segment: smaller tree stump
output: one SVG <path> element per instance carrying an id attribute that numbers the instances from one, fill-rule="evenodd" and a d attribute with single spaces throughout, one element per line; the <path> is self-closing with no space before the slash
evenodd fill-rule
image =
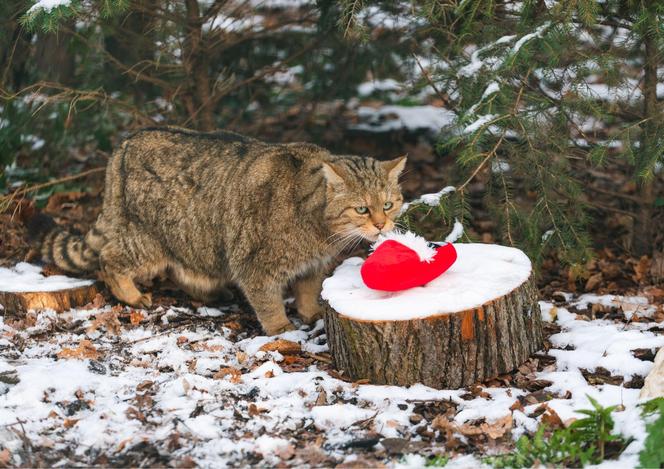
<path id="1" fill-rule="evenodd" d="M 42 275 L 41 268 L 25 263 L 20 263 L 10 269 L 0 267 L 0 313 L 7 315 L 23 315 L 29 310 L 52 309 L 59 313 L 74 307 L 82 306 L 89 303 L 94 299 L 98 292 L 94 281 L 88 280 L 75 279 L 59 275 L 46 277 Z"/>
<path id="2" fill-rule="evenodd" d="M 527 360 L 530 355 L 542 347 L 543 341 L 540 310 L 530 262 L 526 255 L 517 249 L 494 245 L 474 244 L 455 244 L 459 259 L 446 273 L 423 287 L 392 293 L 370 290 L 363 284 L 360 274 L 362 258 L 347 259 L 324 284 L 322 295 L 324 302 L 327 339 L 336 367 L 353 380 L 367 379 L 374 384 L 407 385 L 418 383 L 440 389 L 455 389 L 487 380 L 511 371 Z"/>

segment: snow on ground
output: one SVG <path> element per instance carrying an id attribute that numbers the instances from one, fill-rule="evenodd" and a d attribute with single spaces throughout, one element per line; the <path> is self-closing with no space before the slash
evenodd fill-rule
<path id="1" fill-rule="evenodd" d="M 0 267 L 0 291 L 12 292 L 41 291 L 53 291 L 90 285 L 95 282 L 89 280 L 84 280 L 74 279 L 59 275 L 45 277 L 41 272 L 42 268 L 23 262 L 22 262 L 11 268 L 6 268 Z"/>
<path id="2" fill-rule="evenodd" d="M 437 135 L 441 128 L 452 125 L 458 119 L 455 113 L 444 108 L 427 105 L 416 106 L 384 105 L 376 108 L 361 105 L 357 110 L 359 123 L 348 127 L 351 129 L 372 132 L 388 132 L 396 130 L 405 129 L 412 131 L 424 130 Z"/>
<path id="3" fill-rule="evenodd" d="M 531 262 L 523 252 L 515 248 L 489 244 L 460 243 L 455 245 L 458 255 L 456 262 L 444 274 L 423 286 L 398 292 L 386 292 L 369 289 L 362 280 L 360 270 L 363 260 L 357 257 L 345 260 L 323 284 L 322 296 L 337 311 L 349 317 L 364 320 L 405 320 L 455 312 L 475 308 L 496 297 L 507 294 L 526 281 L 531 274 Z"/>
<path id="4" fill-rule="evenodd" d="M 0 447 L 10 451 L 12 465 L 35 465 L 39 462 L 55 466 L 85 465 L 194 464 L 204 467 L 261 465 L 326 466 L 342 463 L 368 466 L 380 461 L 396 467 L 422 467 L 429 455 L 452 451 L 456 456 L 449 467 L 478 467 L 481 455 L 468 429 L 479 427 L 494 434 L 485 441 L 484 454 L 497 451 L 505 443 L 537 428 L 543 404 L 565 421 L 580 416 L 576 411 L 590 407 L 587 395 L 606 405 L 622 404 L 625 409 L 614 413 L 617 431 L 635 438 L 615 466 L 634 467 L 645 435 L 638 405 L 639 388 L 621 384 L 592 384 L 585 377 L 588 372 L 604 366 L 615 376 L 636 377 L 645 375 L 653 363 L 632 357 L 631 350 L 664 346 L 659 323 L 619 322 L 573 314 L 584 304 L 607 301 L 606 297 L 571 298 L 564 305 L 541 302 L 542 315 L 551 322 L 547 365 L 538 365 L 535 357 L 510 377 L 468 389 L 437 390 L 417 384 L 408 388 L 347 382 L 331 367 L 322 322 L 274 337 L 256 335 L 248 317 L 237 305 L 193 310 L 174 306 L 141 311 L 115 306 L 80 308 L 58 315 L 50 311 L 32 313 L 21 322 L 0 318 Z M 518 384 L 527 377 L 529 385 Z M 536 383 L 538 391 L 527 390 Z M 623 305 L 634 299 L 622 298 Z"/>

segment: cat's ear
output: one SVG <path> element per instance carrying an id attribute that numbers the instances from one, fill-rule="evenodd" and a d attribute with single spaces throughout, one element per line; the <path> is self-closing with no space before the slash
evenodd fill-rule
<path id="1" fill-rule="evenodd" d="M 323 162 L 322 167 L 323 173 L 329 185 L 339 185 L 344 183 L 343 174 L 343 169 L 333 163 Z"/>
<path id="2" fill-rule="evenodd" d="M 399 177 L 403 170 L 406 164 L 407 160 L 407 156 L 402 156 L 391 160 L 385 161 L 381 163 L 387 173 L 389 181 L 397 182 Z"/>

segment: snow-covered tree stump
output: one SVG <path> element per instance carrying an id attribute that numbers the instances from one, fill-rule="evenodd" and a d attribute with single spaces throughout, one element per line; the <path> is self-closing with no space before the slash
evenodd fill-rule
<path id="1" fill-rule="evenodd" d="M 325 280 L 322 293 L 328 342 L 336 367 L 355 380 L 366 379 L 375 384 L 408 385 L 420 383 L 437 388 L 455 389 L 492 378 L 515 369 L 543 345 L 541 318 L 531 264 L 527 256 L 518 249 L 494 245 L 476 244 L 455 244 L 459 257 L 449 271 L 425 286 L 394 293 L 369 290 L 360 277 L 361 258 L 350 258 L 338 267 L 332 277 Z"/>
<path id="2" fill-rule="evenodd" d="M 57 312 L 61 312 L 77 306 L 82 306 L 92 301 L 98 292 L 92 280 L 75 279 L 59 275 L 44 277 L 41 272 L 41 268 L 25 263 L 20 263 L 11 269 L 0 268 L 0 313 L 14 315 L 21 315 L 30 310 L 52 309 Z"/>

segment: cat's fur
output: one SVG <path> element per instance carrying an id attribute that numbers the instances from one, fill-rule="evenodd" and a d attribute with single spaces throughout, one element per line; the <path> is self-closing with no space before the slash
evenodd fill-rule
<path id="1" fill-rule="evenodd" d="M 379 233 L 391 230 L 403 201 L 397 179 L 405 164 L 405 157 L 385 162 L 354 156 L 336 156 L 317 146 L 305 143 L 270 144 L 229 132 L 201 133 L 177 128 L 143 129 L 127 139 L 115 152 L 107 168 L 103 210 L 92 230 L 83 238 L 62 231 L 52 230 L 42 243 L 42 257 L 69 272 L 100 271 L 100 276 L 119 300 L 137 307 L 150 307 L 151 295 L 138 290 L 134 280 L 146 280 L 165 272 L 184 290 L 197 299 L 208 300 L 222 292 L 226 285 L 233 283 L 240 287 L 255 310 L 265 331 L 271 335 L 292 328 L 285 314 L 281 293 L 288 284 L 292 285 L 299 314 L 308 323 L 319 316 L 318 298 L 325 266 L 347 244 L 361 238 L 375 240 Z M 355 209 L 361 206 L 369 207 L 368 213 L 360 214 Z M 383 210 L 386 202 L 394 204 L 387 210 Z"/>

